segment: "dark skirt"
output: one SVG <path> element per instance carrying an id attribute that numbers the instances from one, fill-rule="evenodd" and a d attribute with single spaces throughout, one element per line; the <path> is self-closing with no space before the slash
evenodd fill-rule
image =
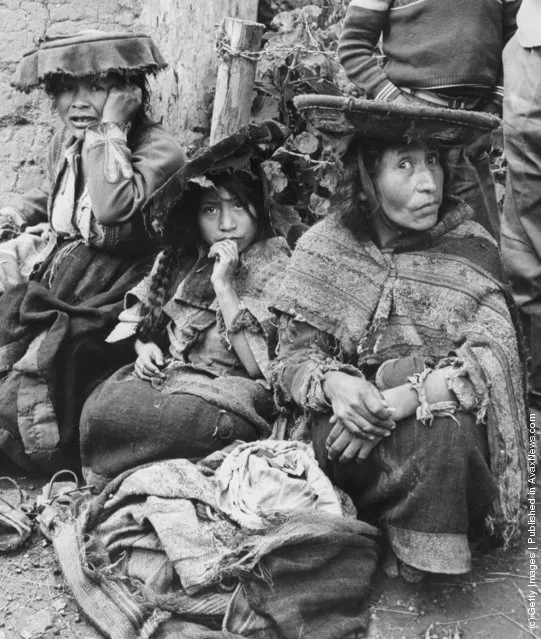
<path id="1" fill-rule="evenodd" d="M 381 527 L 390 545 L 399 559 L 414 567 L 427 572 L 457 574 L 470 571 L 471 563 L 468 536 L 484 517 L 491 503 L 498 495 L 497 485 L 489 467 L 486 425 L 476 423 L 472 414 L 456 413 L 456 421 L 448 416 L 436 417 L 431 425 L 424 425 L 412 417 L 401 421 L 391 436 L 381 441 L 364 462 L 344 464 L 328 461 L 325 449 L 325 441 L 330 429 L 327 417 L 323 416 L 313 425 L 313 444 L 320 465 L 335 483 L 351 496 L 358 510 L 359 518 Z"/>
<path id="2" fill-rule="evenodd" d="M 89 247 L 80 242 L 70 242 L 60 248 L 61 260 L 53 259 L 36 279 L 7 290 L 2 296 L 0 307 L 0 450 L 17 464 L 29 470 L 40 468 L 52 471 L 64 466 L 78 467 L 78 419 L 81 406 L 89 392 L 100 379 L 125 362 L 113 363 L 118 350 L 104 346 L 104 339 L 115 324 L 122 308 L 125 294 L 149 272 L 153 256 L 135 257 L 118 256 Z"/>
<path id="3" fill-rule="evenodd" d="M 81 418 L 81 456 L 84 474 L 87 481 L 100 487 L 123 471 L 145 463 L 171 458 L 186 458 L 196 461 L 236 440 L 251 441 L 258 438 L 257 428 L 246 419 L 235 413 L 190 393 L 168 393 L 155 389 L 150 383 L 133 376 L 133 365 L 129 365 L 116 372 L 93 392 L 84 406 Z"/>

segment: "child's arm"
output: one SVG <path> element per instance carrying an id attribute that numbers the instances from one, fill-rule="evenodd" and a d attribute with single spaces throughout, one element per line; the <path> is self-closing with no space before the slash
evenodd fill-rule
<path id="1" fill-rule="evenodd" d="M 165 363 L 162 351 L 158 345 L 153 342 L 144 342 L 138 339 L 135 341 L 135 350 L 138 356 L 134 366 L 134 372 L 139 378 L 145 381 L 150 381 L 154 378 L 164 378 L 165 376 L 161 371 Z"/>
<path id="2" fill-rule="evenodd" d="M 92 210 L 98 222 L 105 226 L 116 226 L 133 220 L 139 217 L 143 204 L 157 188 L 163 184 L 169 176 L 185 163 L 184 153 L 174 138 L 160 127 L 150 126 L 131 149 L 128 145 L 127 124 L 120 108 L 119 115 L 110 114 L 109 121 L 104 121 L 90 127 L 86 131 L 81 156 L 81 170 L 86 183 L 92 204 Z M 130 92 L 125 87 L 121 95 Z"/>
<path id="3" fill-rule="evenodd" d="M 211 279 L 227 331 L 231 328 L 234 320 L 240 311 L 240 302 L 233 284 L 234 275 L 239 259 L 237 244 L 232 240 L 223 240 L 212 245 L 208 256 L 216 258 Z M 262 373 L 250 348 L 243 331 L 229 332 L 229 341 L 250 377 L 255 378 L 262 377 Z"/>

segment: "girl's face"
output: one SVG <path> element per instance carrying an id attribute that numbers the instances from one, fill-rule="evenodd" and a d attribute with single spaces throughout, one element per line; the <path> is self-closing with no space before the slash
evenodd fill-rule
<path id="1" fill-rule="evenodd" d="M 111 87 L 122 83 L 122 79 L 113 72 L 103 77 L 97 78 L 90 76 L 79 78 L 61 80 L 55 89 L 54 94 L 55 105 L 59 116 L 63 123 L 74 136 L 82 140 L 85 131 L 88 126 L 101 121 L 103 110 Z"/>
<path id="2" fill-rule="evenodd" d="M 251 204 L 248 209 L 233 195 L 222 186 L 214 190 L 206 189 L 202 197 L 198 213 L 198 225 L 203 240 L 210 246 L 217 242 L 230 238 L 236 242 L 239 254 L 252 244 L 258 231 L 256 219 L 256 210 Z"/>
<path id="3" fill-rule="evenodd" d="M 374 180 L 382 209 L 391 221 L 402 227 L 417 231 L 428 230 L 436 224 L 439 210 L 443 197 L 444 172 L 440 162 L 438 152 L 425 143 L 399 147 L 392 147 L 383 151 Z"/>

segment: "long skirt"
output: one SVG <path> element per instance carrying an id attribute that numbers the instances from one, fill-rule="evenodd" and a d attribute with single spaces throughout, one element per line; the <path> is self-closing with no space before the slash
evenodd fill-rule
<path id="1" fill-rule="evenodd" d="M 3 453 L 21 467 L 31 470 L 39 468 L 53 471 L 66 466 L 78 468 L 78 420 L 80 409 L 91 388 L 113 370 L 113 348 L 108 353 L 103 340 L 114 325 L 123 306 L 124 295 L 147 274 L 152 262 L 152 256 L 132 257 L 113 255 L 87 246 L 80 242 L 70 242 L 59 249 L 62 259 L 53 259 L 36 281 L 31 281 L 6 290 L 1 298 L 0 309 L 0 460 Z"/>
<path id="2" fill-rule="evenodd" d="M 400 421 L 390 437 L 383 439 L 362 463 L 341 464 L 327 460 L 325 441 L 331 429 L 327 416 L 321 416 L 313 427 L 313 444 L 320 465 L 336 484 L 350 494 L 358 510 L 358 518 L 380 526 L 398 558 L 411 566 L 427 572 L 457 574 L 468 572 L 472 566 L 468 538 L 471 529 L 482 524 L 488 508 L 499 492 L 488 463 L 488 449 L 485 425 L 477 424 L 474 416 L 457 412 L 454 417 L 435 417 L 431 425 L 424 425 L 412 417 Z"/>
<path id="3" fill-rule="evenodd" d="M 196 461 L 236 440 L 251 441 L 258 438 L 257 429 L 245 418 L 216 404 L 190 393 L 166 393 L 154 388 L 152 384 L 133 376 L 133 364 L 118 371 L 94 390 L 85 404 L 81 417 L 81 457 L 85 479 L 99 488 L 122 472 L 148 462 L 172 458 L 185 458 Z"/>

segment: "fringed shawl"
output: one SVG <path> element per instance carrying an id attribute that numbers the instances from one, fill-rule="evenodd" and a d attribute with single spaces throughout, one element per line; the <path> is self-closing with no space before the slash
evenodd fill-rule
<path id="1" fill-rule="evenodd" d="M 496 512 L 496 520 L 508 537 L 517 529 L 521 502 L 527 489 L 526 427 L 522 365 L 519 356 L 516 332 L 504 287 L 501 282 L 498 250 L 495 241 L 477 224 L 467 220 L 469 208 L 451 199 L 444 204 L 441 221 L 430 230 L 401 240 L 389 251 L 381 251 L 367 235 L 358 239 L 333 215 L 314 226 L 300 239 L 273 303 L 274 308 L 333 336 L 339 341 L 342 359 L 361 368 L 413 353 L 437 360 L 452 356 L 462 361 L 476 390 L 483 393 L 486 401 L 476 417 L 487 420 L 491 467 L 500 487 L 501 509 Z"/>

